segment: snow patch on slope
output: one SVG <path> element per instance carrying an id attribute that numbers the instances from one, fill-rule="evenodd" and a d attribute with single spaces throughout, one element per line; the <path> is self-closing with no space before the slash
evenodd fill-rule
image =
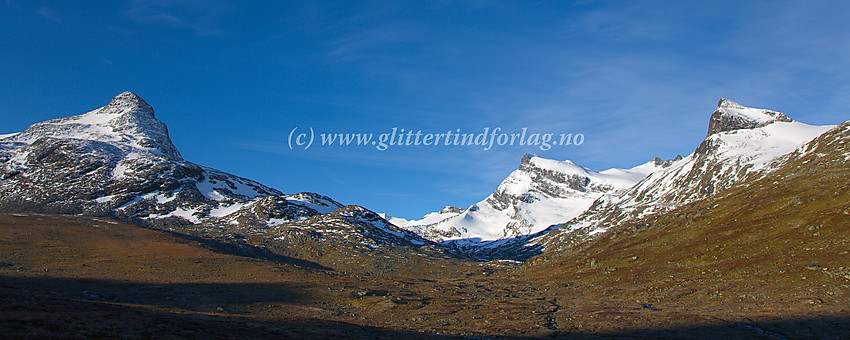
<path id="1" fill-rule="evenodd" d="M 258 183 L 225 173 L 215 169 L 204 167 L 204 179 L 195 183 L 198 190 L 206 197 L 215 201 L 221 201 L 234 196 L 241 197 L 254 198 L 271 194 L 281 194 L 275 190 L 265 187 Z"/>
<path id="2" fill-rule="evenodd" d="M 242 202 L 240 203 L 234 203 L 234 204 L 217 207 L 213 209 L 209 212 L 209 217 L 223 217 L 231 214 L 238 211 L 243 208 L 251 205 L 254 202 Z"/>
<path id="3" fill-rule="evenodd" d="M 718 141 L 718 152 L 727 158 L 737 160 L 743 163 L 752 164 L 751 172 L 763 169 L 765 165 L 777 158 L 793 151 L 835 126 L 817 126 L 796 122 L 776 122 L 761 128 L 748 130 L 737 130 L 710 137 Z"/>
<path id="4" fill-rule="evenodd" d="M 408 220 L 403 218 L 395 217 L 386 213 L 378 213 L 378 215 L 393 224 L 400 227 L 405 225 L 411 222 L 411 220 Z"/>
<path id="5" fill-rule="evenodd" d="M 285 196 L 287 202 L 292 204 L 306 207 L 315 210 L 320 214 L 327 214 L 335 211 L 343 207 L 342 205 L 337 202 L 330 200 L 319 195 L 310 195 L 306 193 L 300 193 L 302 194 L 288 195 Z"/>

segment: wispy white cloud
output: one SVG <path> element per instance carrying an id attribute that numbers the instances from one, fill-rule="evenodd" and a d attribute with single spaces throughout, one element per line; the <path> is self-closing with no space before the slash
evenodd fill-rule
<path id="1" fill-rule="evenodd" d="M 49 7 L 41 6 L 34 10 L 34 13 L 43 17 L 55 23 L 61 24 L 63 21 L 60 16 L 56 11 Z M 11 5 L 10 1 L 6 3 Z"/>
<path id="2" fill-rule="evenodd" d="M 342 37 L 333 41 L 328 44 L 328 54 L 334 56 L 350 60 L 367 57 L 372 58 L 380 54 L 382 49 L 388 47 L 392 47 L 396 45 L 412 41 L 412 30 L 407 25 L 399 24 L 388 24 L 380 27 L 376 27 L 348 33 Z"/>
<path id="3" fill-rule="evenodd" d="M 133 21 L 146 24 L 187 29 L 200 36 L 219 35 L 223 33 L 220 20 L 230 9 L 229 4 L 218 1 L 186 0 L 133 0 L 124 14 Z"/>

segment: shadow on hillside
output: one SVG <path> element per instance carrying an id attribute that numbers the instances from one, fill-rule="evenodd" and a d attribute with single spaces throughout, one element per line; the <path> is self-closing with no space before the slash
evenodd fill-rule
<path id="1" fill-rule="evenodd" d="M 327 267 L 315 262 L 286 256 L 274 253 L 265 249 L 246 244 L 230 243 L 202 237 L 185 234 L 173 231 L 154 229 L 178 238 L 190 241 L 196 242 L 206 249 L 222 254 L 252 258 L 265 260 L 282 264 L 294 265 L 299 267 L 330 271 L 334 268 Z"/>
<path id="2" fill-rule="evenodd" d="M 477 261 L 506 260 L 519 261 L 524 261 L 538 255 L 542 254 L 544 249 L 542 245 L 531 243 L 537 238 L 559 228 L 562 225 L 553 225 L 542 231 L 532 234 L 497 240 L 490 240 L 486 241 L 479 238 L 471 238 L 446 241 L 438 244 L 445 248 L 453 255 L 462 258 Z"/>
<path id="3" fill-rule="evenodd" d="M 5 338 L 118 337 L 138 338 L 165 337 L 190 338 L 353 338 L 371 339 L 447 338 L 440 334 L 372 327 L 321 319 L 321 315 L 329 315 L 300 288 L 292 284 L 204 283 L 152 284 L 106 280 L 0 276 L 0 334 Z M 559 338 L 584 339 L 617 338 L 644 339 L 672 338 L 708 339 L 816 338 L 847 338 L 850 334 L 850 316 L 839 316 L 780 318 L 759 322 L 734 323 L 716 319 L 713 324 L 689 327 L 642 329 L 580 333 L 564 331 L 552 335 Z M 486 336 L 490 332 L 486 329 L 469 329 L 474 333 Z M 514 335 L 513 338 L 532 338 Z"/>
<path id="4" fill-rule="evenodd" d="M 336 338 L 388 339 L 411 338 L 435 338 L 430 334 L 392 330 L 319 319 L 314 316 L 320 308 L 296 307 L 311 302 L 304 291 L 286 284 L 211 283 L 150 284 L 104 280 L 51 278 L 28 278 L 0 276 L 0 338 L 66 338 L 71 337 L 124 338 Z M 239 314 L 252 307 L 253 315 Z"/>
<path id="5" fill-rule="evenodd" d="M 284 282 L 266 283 L 148 283 L 113 280 L 78 278 L 37 277 L 18 277 L 0 276 L 0 291 L 13 296 L 21 296 L 25 299 L 30 298 L 48 298 L 77 299 L 97 302 L 147 305 L 151 306 L 179 308 L 194 311 L 210 311 L 224 305 L 247 305 L 255 303 L 307 303 L 312 302 L 304 292 L 305 285 Z M 20 288 L 20 291 L 12 292 L 4 291 L 12 287 Z"/>

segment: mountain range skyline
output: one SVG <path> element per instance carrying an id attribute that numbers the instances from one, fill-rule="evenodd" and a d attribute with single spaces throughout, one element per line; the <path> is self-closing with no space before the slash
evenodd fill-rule
<path id="1" fill-rule="evenodd" d="M 664 160 L 656 156 L 653 160 L 636 166 L 632 169 L 614 167 L 600 171 L 596 171 L 575 163 L 568 159 L 563 161 L 550 159 L 541 158 L 534 153 L 525 153 L 520 162 L 521 166 L 533 158 L 540 159 L 545 162 L 550 162 L 565 164 L 569 167 L 574 167 L 580 171 L 588 171 L 592 173 L 602 174 L 609 173 L 621 173 L 626 174 L 637 171 L 641 176 L 627 175 L 627 178 L 634 177 L 633 179 L 625 180 L 619 179 L 614 181 L 616 187 L 620 187 L 620 189 L 624 189 L 636 183 L 648 174 L 656 170 L 648 170 L 654 167 L 660 168 L 661 164 Z M 397 221 L 397 225 L 407 224 L 411 222 L 414 222 L 420 218 L 425 218 L 422 220 L 428 220 L 428 216 L 438 213 L 437 210 L 429 212 L 417 218 L 406 218 L 396 215 L 391 212 L 378 209 L 372 209 L 380 212 L 385 215 L 388 220 L 393 221 Z M 151 111 L 150 115 L 153 116 L 153 108 L 134 93 L 129 91 L 125 91 L 114 98 L 112 102 L 121 101 L 126 97 L 132 102 L 140 102 L 143 110 Z M 165 153 L 174 155 L 182 161 L 182 157 L 170 140 L 167 129 L 164 125 L 160 128 L 165 132 L 156 132 L 164 134 L 167 144 Z M 718 108 L 727 105 L 753 110 L 725 98 L 721 98 Z M 0 134 L 0 138 L 15 137 L 20 138 L 22 132 L 14 132 L 16 133 Z M 717 130 L 716 123 L 713 115 L 709 125 L 709 136 L 713 129 Z M 569 210 L 579 209 L 575 213 L 581 212 L 585 208 L 580 208 L 586 204 L 579 204 L 579 206 L 573 207 L 565 207 Z M 555 214 L 563 213 L 562 209 L 551 207 Z M 453 207 L 452 203 L 443 204 L 443 209 Z M 791 120 L 781 113 L 776 113 L 783 119 Z M 556 220 L 551 220 L 551 225 L 558 224 Z M 677 155 L 676 160 L 681 159 L 682 155 Z M 347 202 L 350 204 L 358 204 L 361 202 Z M 65 118 L 58 117 L 53 120 L 60 120 Z M 767 112 L 775 112 L 768 110 L 763 110 Z M 500 187 L 506 185 L 503 182 Z M 158 122 L 154 125 L 163 123 Z M 758 111 L 763 109 L 754 109 Z M 670 162 L 673 159 L 665 161 Z M 555 165 L 559 167 L 564 165 Z M 460 209 L 465 209 L 461 206 Z M 491 237 L 490 240 L 495 239 Z M 474 204 L 469 206 L 475 206 Z M 566 219 L 561 222 L 568 220 Z"/>
<path id="2" fill-rule="evenodd" d="M 635 167 L 597 172 L 568 160 L 560 161 L 524 154 L 518 169 L 512 172 L 489 197 L 466 208 L 447 206 L 413 221 L 375 212 L 354 202 L 341 203 L 318 192 L 287 193 L 259 182 L 185 160 L 170 139 L 168 127 L 156 117 L 152 106 L 133 92 L 125 91 L 114 97 L 107 105 L 83 114 L 61 117 L 30 125 L 25 131 L 0 136 L 0 192 L 0 210 L 110 216 L 149 227 L 250 244 L 277 232 L 286 236 L 270 242 L 279 243 L 306 231 L 321 234 L 335 228 L 349 246 L 351 237 L 370 248 L 433 245 L 456 256 L 479 260 L 503 259 L 520 260 L 539 254 L 541 246 L 561 248 L 565 242 L 551 240 L 567 237 L 588 238 L 640 216 L 658 214 L 740 184 L 754 176 L 763 176 L 785 163 L 784 158 L 836 125 L 815 126 L 799 122 L 778 111 L 748 107 L 722 98 L 708 120 L 706 137 L 692 153 L 665 160 L 657 158 Z M 303 240 L 286 247 L 304 248 Z"/>
<path id="3" fill-rule="evenodd" d="M 208 1 L 129 1 L 100 6 L 78 6 L 58 1 L 29 3 L 11 0 L 0 3 L 0 29 L 9 34 L 0 43 L 2 81 L 0 134 L 21 131 L 31 123 L 89 109 L 122 91 L 132 90 L 157 107 L 158 116 L 174 130 L 171 137 L 187 159 L 258 180 L 287 192 L 319 191 L 347 202 L 356 202 L 412 220 L 448 204 L 466 207 L 492 192 L 528 152 L 550 159 L 570 160 L 594 170 L 636 166 L 657 157 L 668 159 L 691 151 L 688 146 L 705 136 L 705 112 L 724 96 L 748 106 L 773 108 L 809 124 L 834 124 L 850 104 L 840 93 L 847 93 L 847 21 L 839 14 L 848 12 L 847 4 L 831 2 L 716 3 L 706 4 L 667 2 L 622 5 L 616 2 L 554 4 L 447 2 L 408 4 L 343 3 L 332 6 L 307 2 L 289 2 L 265 6 Z M 294 152 L 286 147 L 285 136 L 293 127 L 309 127 L 331 132 L 386 131 L 393 127 L 430 131 L 477 131 L 487 126 L 557 133 L 583 133 L 587 140 L 582 146 L 542 150 L 520 147 L 386 150 L 340 148 Z"/>

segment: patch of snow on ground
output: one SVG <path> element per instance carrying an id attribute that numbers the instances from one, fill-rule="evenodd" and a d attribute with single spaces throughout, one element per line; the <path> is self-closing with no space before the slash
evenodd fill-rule
<path id="1" fill-rule="evenodd" d="M 223 217 L 231 214 L 243 208 L 244 207 L 249 206 L 255 202 L 246 202 L 244 203 L 236 203 L 228 206 L 220 207 L 211 210 L 209 214 L 212 217 Z"/>
<path id="2" fill-rule="evenodd" d="M 167 203 L 176 199 L 176 195 L 169 195 L 165 193 L 160 193 L 156 195 L 155 196 L 156 202 L 159 204 L 163 204 Z"/>
<path id="3" fill-rule="evenodd" d="M 831 125 L 823 126 L 815 126 L 797 122 L 776 122 L 758 129 L 743 129 L 715 135 L 721 143 L 718 151 L 730 159 L 736 158 L 753 165 L 752 171 L 760 170 L 767 164 L 777 158 L 793 151 L 835 126 Z"/>
<path id="4" fill-rule="evenodd" d="M 108 195 L 110 196 L 106 196 L 100 197 L 94 200 L 98 203 L 105 203 L 111 201 L 114 197 L 114 195 Z"/>
<path id="5" fill-rule="evenodd" d="M 178 207 L 173 211 L 165 215 L 151 215 L 146 218 L 149 219 L 158 219 L 170 217 L 174 216 L 176 217 L 180 217 L 190 222 L 195 224 L 200 223 L 200 219 L 194 215 L 201 210 L 197 208 L 186 209 L 182 207 Z"/>
<path id="6" fill-rule="evenodd" d="M 111 175 L 112 179 L 117 180 L 119 180 L 127 176 L 127 173 L 131 171 L 127 165 L 122 163 L 123 162 L 119 162 L 113 169 Z"/>
<path id="7" fill-rule="evenodd" d="M 590 236 L 601 233 L 605 232 L 609 228 L 605 228 L 599 227 L 601 228 L 596 228 L 587 234 Z"/>
<path id="8" fill-rule="evenodd" d="M 207 179 L 203 180 L 205 181 L 195 183 L 198 190 L 206 197 L 213 200 L 217 201 L 221 201 L 227 198 L 214 189 L 217 187 Z"/>
<path id="9" fill-rule="evenodd" d="M 302 206 L 316 210 L 319 214 L 326 214 L 331 213 L 339 209 L 333 206 L 328 206 L 318 205 L 309 201 L 308 199 L 294 195 L 287 195 L 285 200 L 289 203 L 296 205 Z"/>

